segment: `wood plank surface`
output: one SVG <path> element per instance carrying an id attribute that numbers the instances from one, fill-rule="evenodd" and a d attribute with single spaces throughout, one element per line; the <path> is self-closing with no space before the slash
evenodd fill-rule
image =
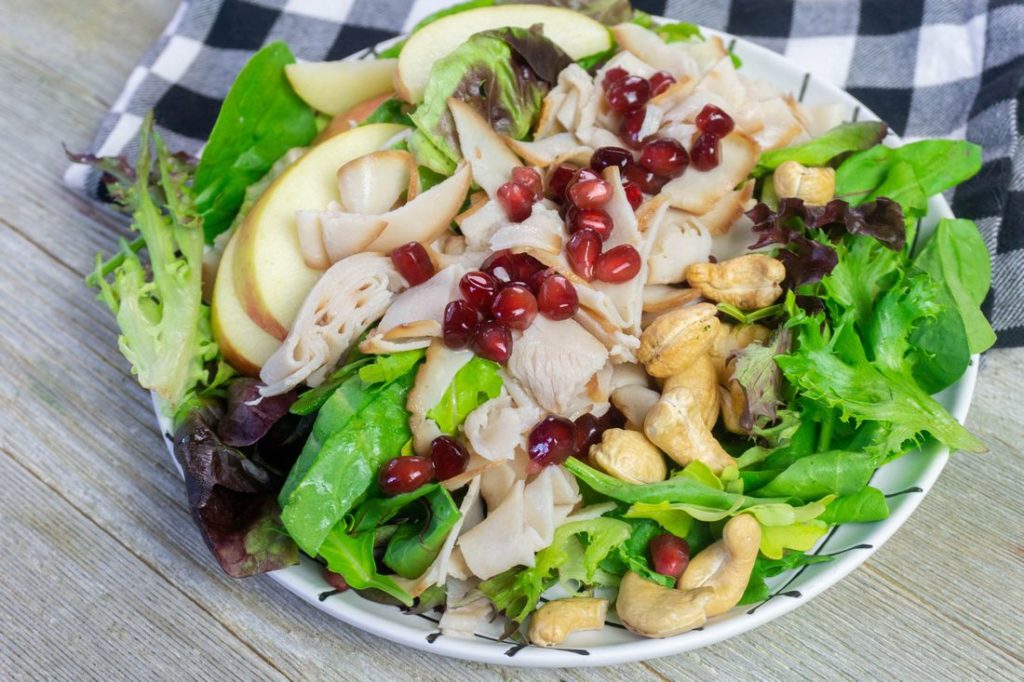
<path id="1" fill-rule="evenodd" d="M 59 142 L 82 149 L 137 60 L 173 13 L 175 2 L 10 0 L 0 5 L 0 22 L 11 29 L 0 36 L 0 118 L 5 124 L 4 163 L 0 165 L 0 488 L 6 556 L 0 568 L 0 679 L 48 677 L 60 679 L 553 679 L 952 679 L 1019 679 L 1024 668 L 1021 596 L 1024 592 L 1024 468 L 1021 457 L 1024 446 L 1024 350 L 996 351 L 986 356 L 968 426 L 992 449 L 986 456 L 956 456 L 914 516 L 866 565 L 810 604 L 752 633 L 689 654 L 603 669 L 532 671 L 461 662 L 400 647 L 333 620 L 266 579 L 231 581 L 214 565 L 188 515 L 183 488 L 156 430 L 147 395 L 136 386 L 117 350 L 114 323 L 80 282 L 98 249 L 111 249 L 123 227 L 100 209 L 61 186 L 65 164 Z"/>

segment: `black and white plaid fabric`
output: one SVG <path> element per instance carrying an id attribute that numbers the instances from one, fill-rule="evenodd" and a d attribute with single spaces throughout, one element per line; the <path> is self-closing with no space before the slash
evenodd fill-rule
<path id="1" fill-rule="evenodd" d="M 1024 2 L 995 0 L 633 0 L 634 8 L 727 31 L 782 53 L 817 76 L 843 87 L 870 107 L 906 140 L 928 137 L 964 138 L 983 145 L 985 162 L 980 174 L 956 190 L 951 202 L 956 215 L 976 220 L 993 255 L 994 282 L 985 308 L 1003 346 L 1024 345 L 1024 79 Z M 197 152 L 211 130 L 222 100 L 238 71 L 252 53 L 271 40 L 286 40 L 300 60 L 339 59 L 408 30 L 420 19 L 455 0 L 192 0 L 184 2 L 158 41 L 131 74 L 122 94 L 102 123 L 93 148 L 100 154 L 132 153 L 136 133 L 145 113 L 152 109 L 171 147 Z M 98 179 L 77 165 L 65 176 L 70 185 L 95 194 Z"/>

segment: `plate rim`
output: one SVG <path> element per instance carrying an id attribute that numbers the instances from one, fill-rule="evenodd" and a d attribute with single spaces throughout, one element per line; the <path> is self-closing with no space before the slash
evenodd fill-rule
<path id="1" fill-rule="evenodd" d="M 269 578 L 314 607 L 351 626 L 396 643 L 423 651 L 469 661 L 515 667 L 594 667 L 646 660 L 685 652 L 717 643 L 750 631 L 795 610 L 843 580 L 892 537 L 922 502 L 948 462 L 949 448 L 934 445 L 908 453 L 893 463 L 910 458 L 925 458 L 922 473 L 915 479 L 916 487 L 894 507 L 888 519 L 858 526 L 870 527 L 866 534 L 869 543 L 842 549 L 834 561 L 787 572 L 790 584 L 808 569 L 816 574 L 798 591 L 798 598 L 778 599 L 785 587 L 780 588 L 766 600 L 739 614 L 734 610 L 711 619 L 704 628 L 665 639 L 642 639 L 578 649 L 555 649 L 449 636 L 424 637 L 424 630 L 408 626 L 401 620 L 412 617 L 392 607 L 386 616 L 365 607 L 373 603 L 351 592 L 323 598 L 326 585 L 321 579 L 319 587 L 307 578 L 308 565 L 316 562 L 303 555 L 301 564 L 266 574 Z M 782 67 L 781 71 L 804 73 L 800 96 L 811 82 L 835 102 L 853 106 L 854 114 L 870 120 L 880 120 L 872 110 L 841 88 L 808 72 L 784 55 L 729 33 L 699 26 L 704 35 L 719 37 L 746 60 Z M 961 423 L 965 421 L 975 390 L 980 356 L 974 354 L 964 375 L 943 393 L 953 402 L 949 412 Z M 155 396 L 152 403 L 173 463 L 183 473 L 174 455 L 168 420 L 161 414 Z M 929 199 L 928 217 L 954 217 L 950 207 L 941 194 Z M 345 57 L 352 60 L 365 58 L 408 37 L 405 33 Z M 836 532 L 835 528 L 816 546 L 819 550 Z M 901 143 L 900 137 L 890 134 L 886 141 Z M 668 22 L 673 20 L 654 15 L 655 22 Z"/>

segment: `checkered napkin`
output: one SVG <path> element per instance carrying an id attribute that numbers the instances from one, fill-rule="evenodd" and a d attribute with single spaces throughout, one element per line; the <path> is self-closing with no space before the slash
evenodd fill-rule
<path id="1" fill-rule="evenodd" d="M 871 108 L 906 140 L 928 137 L 964 138 L 983 145 L 985 162 L 979 175 L 955 190 L 951 200 L 955 214 L 976 220 L 993 255 L 994 285 L 984 307 L 1004 347 L 1024 345 L 1024 69 L 1024 3 L 1001 0 L 634 0 L 633 6 L 651 13 L 722 29 L 782 53 L 817 76 L 844 88 Z M 101 154 L 134 153 L 134 139 L 143 115 L 152 108 L 170 147 L 196 152 L 208 135 L 231 82 L 249 56 L 267 42 L 284 39 L 300 60 L 330 60 L 350 55 L 410 29 L 420 19 L 455 0 L 185 0 L 158 41 L 131 74 L 120 97 L 102 123 L 93 148 Z M 65 177 L 70 185 L 96 195 L 99 178 L 81 166 L 74 166 Z"/>

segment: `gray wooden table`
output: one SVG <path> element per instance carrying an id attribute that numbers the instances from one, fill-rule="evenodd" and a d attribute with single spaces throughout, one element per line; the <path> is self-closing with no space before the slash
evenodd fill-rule
<path id="1" fill-rule="evenodd" d="M 59 143 L 83 149 L 138 58 L 175 10 L 171 0 L 73 2 L 69 0 L 5 0 L 0 6 L 0 119 L 3 123 L 0 168 L 0 532 L 0 677 L 117 678 L 552 679 L 552 674 L 466 663 L 405 649 L 328 618 L 267 579 L 230 580 L 212 563 L 187 513 L 184 490 L 156 430 L 148 396 L 136 386 L 116 348 L 115 325 L 81 282 L 97 250 L 111 251 L 123 228 L 60 183 L 65 163 Z M 985 360 L 968 424 L 992 449 L 984 456 L 956 456 L 913 518 L 865 566 L 807 606 L 747 635 L 689 654 L 612 668 L 556 671 L 560 679 L 826 678 L 889 679 L 1020 678 L 1024 673 L 1024 492 L 1024 350 L 990 352 Z"/>

